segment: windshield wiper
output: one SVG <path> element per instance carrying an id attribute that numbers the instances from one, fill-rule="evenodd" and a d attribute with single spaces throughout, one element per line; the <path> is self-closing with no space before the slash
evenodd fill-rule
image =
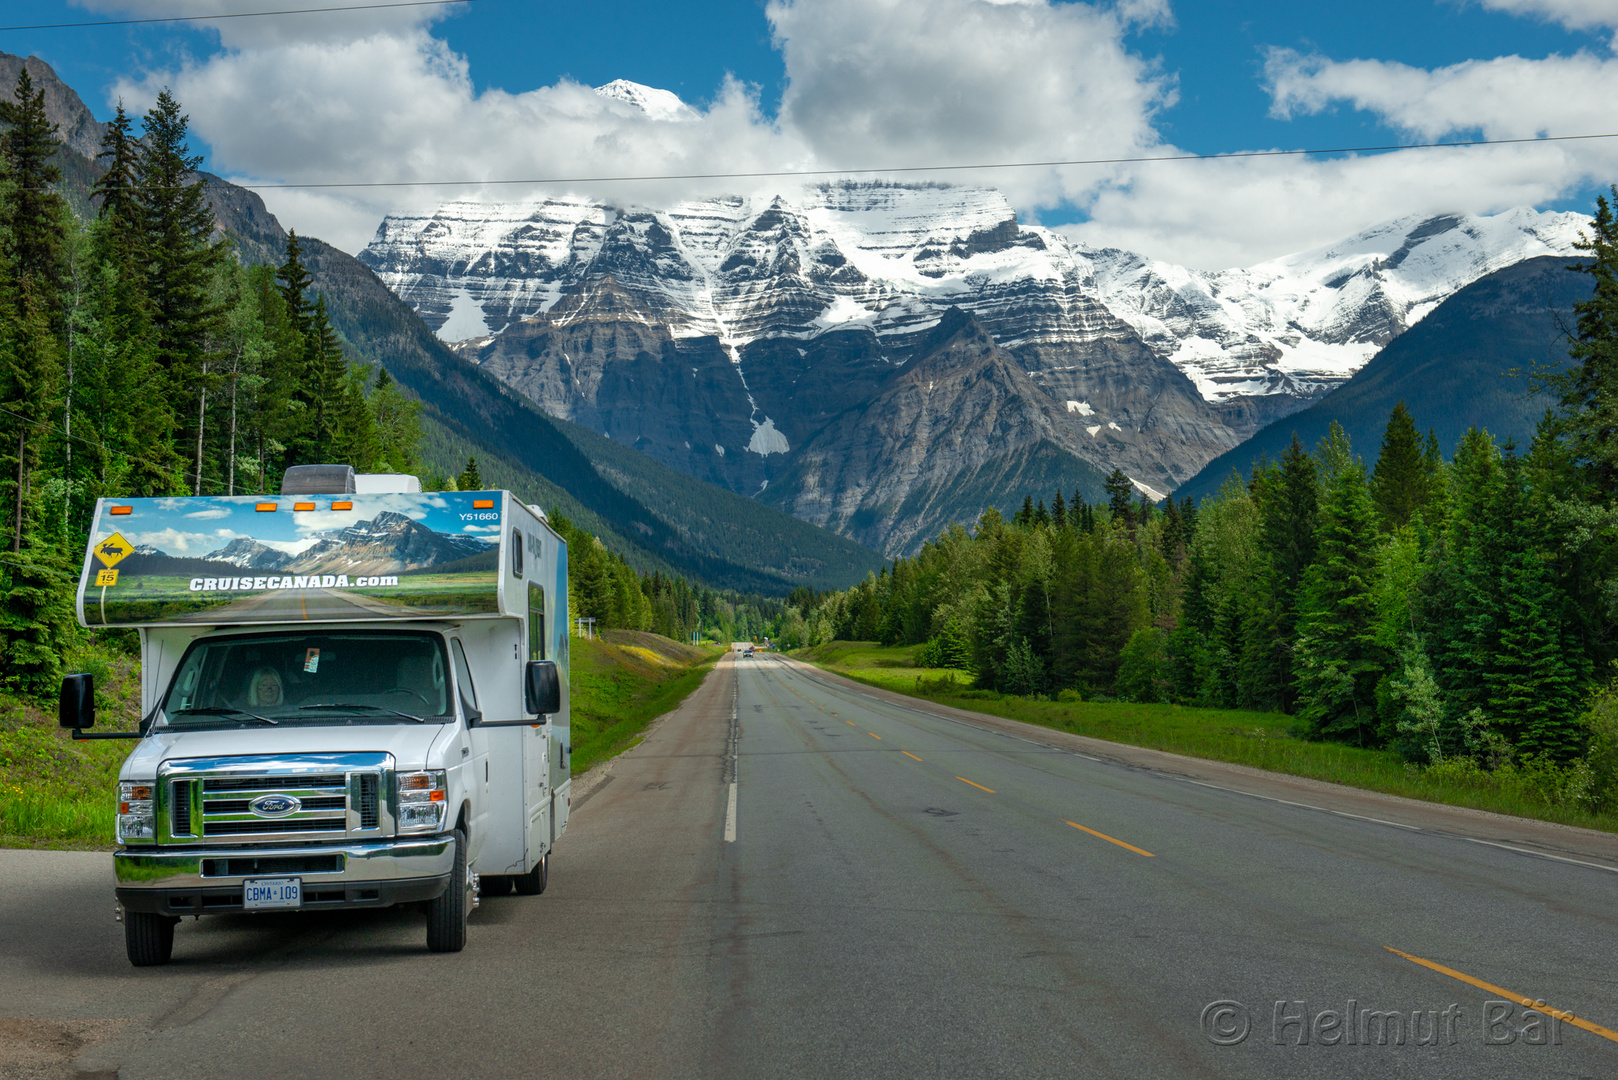
<path id="1" fill-rule="evenodd" d="M 278 725 L 279 721 L 244 710 L 227 707 L 203 707 L 177 710 L 174 715 L 236 716 L 249 718 L 273 726 Z"/>
<path id="2" fill-rule="evenodd" d="M 426 723 L 425 718 L 389 708 L 357 703 L 317 703 L 298 707 L 300 711 L 309 710 L 360 710 L 386 713 L 399 717 L 412 720 L 418 723 Z"/>

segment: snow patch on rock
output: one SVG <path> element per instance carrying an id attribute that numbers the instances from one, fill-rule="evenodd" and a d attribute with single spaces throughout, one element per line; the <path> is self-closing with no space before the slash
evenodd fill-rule
<path id="1" fill-rule="evenodd" d="M 475 338 L 487 338 L 491 333 L 480 305 L 474 299 L 464 285 L 453 293 L 449 315 L 436 333 L 439 338 L 448 343 L 455 343 Z"/>
<path id="2" fill-rule="evenodd" d="M 772 419 L 766 416 L 762 424 L 756 424 L 746 450 L 764 456 L 774 453 L 783 454 L 789 453 L 790 447 L 788 440 L 775 426 Z"/>

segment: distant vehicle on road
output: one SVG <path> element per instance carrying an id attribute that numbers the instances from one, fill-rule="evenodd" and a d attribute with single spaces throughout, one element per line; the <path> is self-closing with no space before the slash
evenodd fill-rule
<path id="1" fill-rule="evenodd" d="M 115 891 L 130 961 L 138 967 L 168 963 L 182 915 L 375 907 L 424 901 L 430 951 L 462 950 L 478 890 L 538 894 L 547 887 L 549 851 L 568 823 L 570 723 L 566 544 L 542 514 L 505 491 L 422 493 L 416 477 L 356 477 L 347 465 L 288 469 L 280 496 L 99 500 L 76 600 L 83 625 L 138 627 L 142 648 L 142 722 L 138 732 L 86 733 L 94 724 L 94 686 L 88 673 L 64 678 L 58 720 L 78 738 L 138 738 L 119 775 L 116 818 Z M 159 550 L 198 519 L 231 540 L 215 552 Z M 137 573 L 109 571 L 120 546 L 152 551 Z"/>

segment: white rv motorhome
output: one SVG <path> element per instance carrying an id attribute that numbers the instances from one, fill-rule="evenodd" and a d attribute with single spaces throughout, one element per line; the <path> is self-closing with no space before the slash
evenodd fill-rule
<path id="1" fill-rule="evenodd" d="M 69 675 L 63 685 L 59 721 L 79 738 L 138 738 L 119 775 L 115 891 L 130 961 L 140 967 L 168 962 L 180 918 L 218 913 L 312 911 L 424 902 L 429 950 L 460 951 L 479 891 L 543 892 L 551 847 L 567 826 L 570 787 L 567 551 L 542 514 L 505 491 L 421 493 L 414 476 L 355 476 L 345 465 L 289 469 L 280 496 L 100 500 L 77 596 L 82 625 L 137 627 L 141 642 L 143 718 L 138 732 L 94 732 L 94 689 L 89 675 Z"/>

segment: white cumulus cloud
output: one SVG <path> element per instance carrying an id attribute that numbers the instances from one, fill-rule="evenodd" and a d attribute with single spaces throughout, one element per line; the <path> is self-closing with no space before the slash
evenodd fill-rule
<path id="1" fill-rule="evenodd" d="M 1057 3 L 1052 0 L 769 0 L 765 12 L 787 76 L 778 116 L 763 113 L 756 88 L 728 79 L 703 103 L 655 95 L 656 109 L 637 108 L 634 88 L 607 97 L 569 79 L 521 93 L 475 89 L 466 60 L 432 32 L 442 8 L 218 21 L 222 50 L 126 80 L 112 90 L 140 109 L 168 84 L 211 149 L 216 170 L 237 181 L 312 183 L 348 179 L 410 184 L 438 180 L 624 176 L 1068 160 L 1175 154 L 1156 126 L 1177 98 L 1176 76 L 1136 47 L 1135 30 L 1173 22 L 1167 0 Z M 1086 243 L 1125 245 L 1158 258 L 1204 267 L 1241 265 L 1329 242 L 1377 222 L 1415 212 L 1487 212 L 1551 200 L 1618 173 L 1618 147 L 1592 142 L 1313 160 L 1292 157 L 1191 163 L 978 170 L 908 176 L 994 185 L 1030 220 L 1053 208 L 1077 206 L 1089 219 L 1062 231 Z M 1339 107 L 1366 110 L 1416 142 L 1454 136 L 1524 137 L 1610 130 L 1604 107 L 1618 89 L 1618 60 L 1589 51 L 1540 59 L 1496 56 L 1428 70 L 1379 59 L 1335 59 L 1278 49 L 1269 54 L 1263 77 L 1275 117 L 1300 117 Z M 262 190 L 283 223 L 356 252 L 388 211 L 428 208 L 456 198 L 512 200 L 566 192 L 651 207 L 694 194 L 790 192 L 792 181 L 598 181 L 567 186 L 399 187 L 352 190 Z M 1486 7 L 1584 29 L 1614 26 L 1613 0 L 1482 0 Z M 173 0 L 176 14 L 253 10 L 252 0 Z M 135 0 L 82 0 L 100 10 L 133 10 Z"/>

